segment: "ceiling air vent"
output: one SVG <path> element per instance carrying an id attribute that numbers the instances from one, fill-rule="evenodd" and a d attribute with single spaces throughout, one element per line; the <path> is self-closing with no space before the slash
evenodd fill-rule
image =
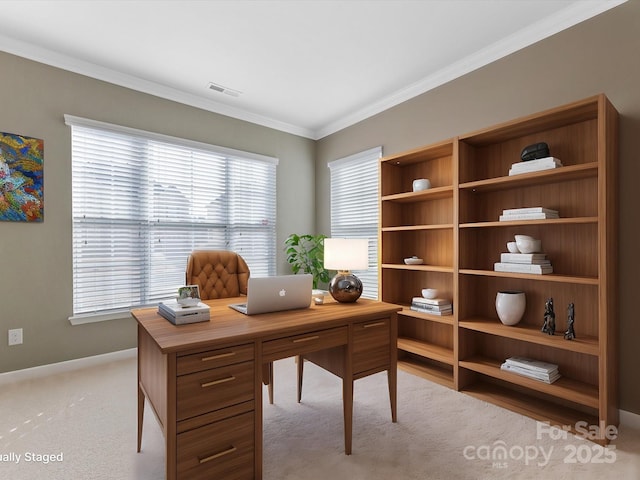
<path id="1" fill-rule="evenodd" d="M 240 91 L 234 90 L 212 82 L 211 81 L 208 85 L 209 89 L 217 92 L 226 94 L 234 97 L 238 97 L 241 93 Z"/>

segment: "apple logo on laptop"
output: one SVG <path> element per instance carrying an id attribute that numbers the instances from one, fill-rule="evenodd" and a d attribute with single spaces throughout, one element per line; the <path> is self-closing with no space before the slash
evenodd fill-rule
<path id="1" fill-rule="evenodd" d="M 280 290 L 279 293 L 280 296 L 283 297 L 286 295 L 286 291 L 284 288 Z"/>

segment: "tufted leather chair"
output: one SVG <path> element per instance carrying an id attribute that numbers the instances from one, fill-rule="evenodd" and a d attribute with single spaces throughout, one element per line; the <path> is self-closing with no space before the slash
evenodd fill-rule
<path id="1" fill-rule="evenodd" d="M 186 285 L 199 285 L 201 300 L 208 300 L 246 295 L 250 271 L 244 259 L 235 252 L 222 250 L 198 250 L 192 252 L 187 260 L 186 277 Z M 263 383 L 268 386 L 269 402 L 273 405 L 273 362 L 263 366 Z"/>
<path id="2" fill-rule="evenodd" d="M 203 250 L 192 252 L 187 261 L 186 280 L 186 285 L 199 285 L 201 299 L 206 300 L 233 297 L 247 294 L 247 285 L 250 272 L 245 260 L 235 252 L 220 250 Z"/>

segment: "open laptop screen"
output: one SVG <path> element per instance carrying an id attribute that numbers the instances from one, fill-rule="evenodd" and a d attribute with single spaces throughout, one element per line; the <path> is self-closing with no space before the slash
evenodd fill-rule
<path id="1" fill-rule="evenodd" d="M 304 308 L 309 307 L 311 302 L 312 284 L 312 274 L 302 274 L 300 275 L 289 275 L 249 278 L 248 283 L 247 302 L 238 304 L 230 304 L 229 307 L 248 315 Z"/>

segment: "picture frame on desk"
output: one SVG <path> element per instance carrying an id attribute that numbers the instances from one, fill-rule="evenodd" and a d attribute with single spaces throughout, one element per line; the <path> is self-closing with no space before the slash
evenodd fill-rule
<path id="1" fill-rule="evenodd" d="M 188 285 L 178 288 L 178 300 L 183 300 L 191 298 L 192 299 L 197 299 L 199 302 L 200 298 L 199 285 Z"/>

